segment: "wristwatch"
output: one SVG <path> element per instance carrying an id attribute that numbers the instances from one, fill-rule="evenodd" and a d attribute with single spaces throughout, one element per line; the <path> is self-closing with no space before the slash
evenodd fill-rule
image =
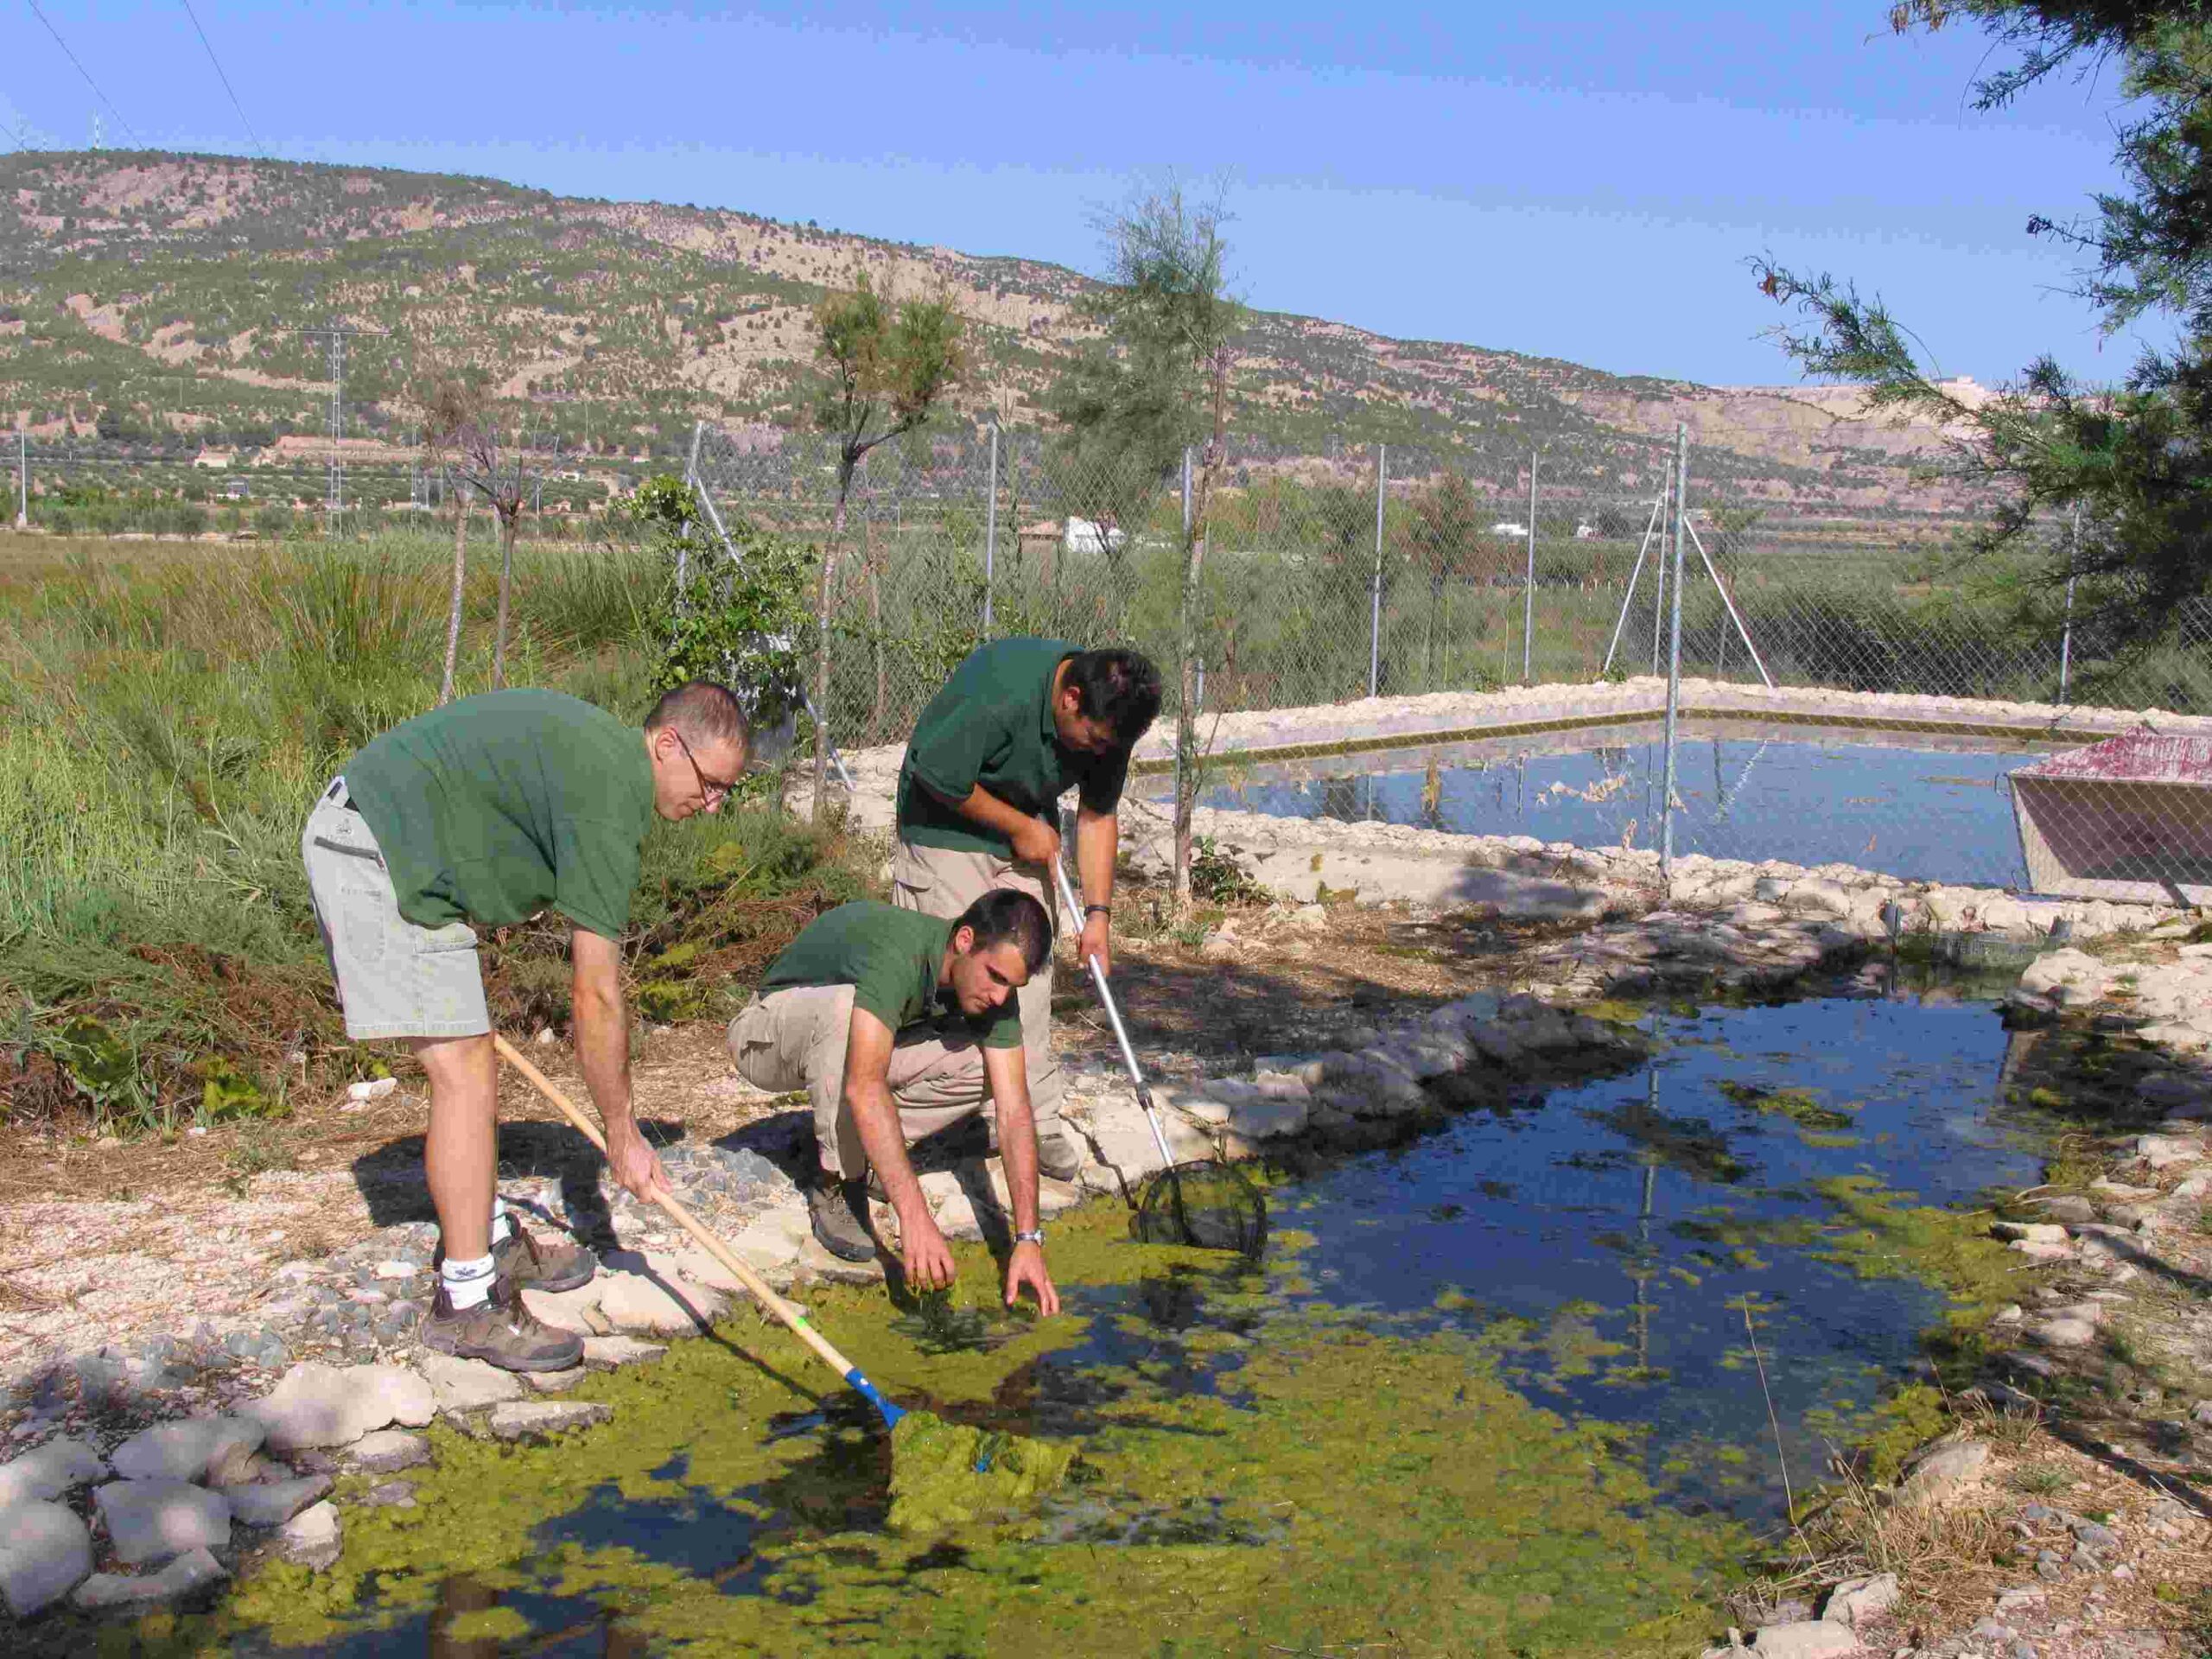
<path id="1" fill-rule="evenodd" d="M 1014 1237 L 1016 1243 L 1029 1243 L 1037 1245 L 1041 1248 L 1045 1236 L 1043 1230 L 1039 1228 L 1034 1230 L 1020 1230 L 1014 1233 Z"/>

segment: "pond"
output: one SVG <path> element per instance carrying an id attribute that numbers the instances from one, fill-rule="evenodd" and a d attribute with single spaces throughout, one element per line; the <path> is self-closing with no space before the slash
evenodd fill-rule
<path id="1" fill-rule="evenodd" d="M 2018 885 L 2025 878 L 2005 774 L 2051 752 L 2024 738 L 1993 739 L 1735 721 L 1683 721 L 1677 756 L 1676 851 L 1757 861 L 1776 858 L 1808 867 L 1840 861 L 1908 878 L 1947 882 Z M 1282 817 L 1402 823 L 1462 834 L 1520 835 L 1585 846 L 1657 846 L 1664 755 L 1662 725 L 1647 721 L 1245 766 L 1223 757 L 1201 804 Z"/>
<path id="2" fill-rule="evenodd" d="M 1396 1148 L 1327 1158 L 1272 1189 L 1275 1235 L 1257 1266 L 1129 1243 L 1120 1205 L 1097 1201 L 1056 1224 L 1052 1254 L 1071 1312 L 1042 1323 L 993 1307 L 988 1258 L 969 1247 L 952 1308 L 896 1307 L 880 1289 L 810 1292 L 815 1317 L 893 1396 L 967 1421 L 1078 1441 L 1084 1478 L 1027 1512 L 925 1538 L 886 1531 L 886 1437 L 786 1337 L 742 1315 L 645 1370 L 586 1382 L 615 1419 L 557 1447 L 498 1447 L 445 1431 L 414 1507 L 349 1510 L 345 1556 L 325 1575 L 279 1566 L 248 1578 L 213 1615 L 146 1623 L 148 1651 L 588 1655 L 1316 1652 L 1385 1638 L 1417 1651 L 1601 1655 L 1678 1650 L 1707 1637 L 1715 1595 L 1779 1511 L 1782 1485 L 1766 1399 L 1801 1492 L 1830 1448 L 1872 1441 L 1893 1458 L 1917 1432 L 1909 1382 L 1925 1343 L 1955 1343 L 2014 1294 L 2018 1267 L 1967 1211 L 1986 1192 L 2033 1183 L 2044 1125 L 2017 1096 L 2021 1045 L 1987 1004 L 1903 995 L 1647 1014 L 1655 1058 L 1633 1072 L 1548 1091 L 1460 1090 L 1441 1127 Z"/>

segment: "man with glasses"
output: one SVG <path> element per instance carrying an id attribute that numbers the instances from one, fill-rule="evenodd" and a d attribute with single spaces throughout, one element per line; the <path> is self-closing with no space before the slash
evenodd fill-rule
<path id="1" fill-rule="evenodd" d="M 431 1105 L 423 1163 L 439 1224 L 438 1281 L 422 1334 L 427 1347 L 520 1371 L 563 1370 L 582 1361 L 580 1339 L 543 1325 L 522 1305 L 522 1289 L 566 1290 L 589 1281 L 597 1267 L 589 1252 L 571 1244 L 540 1243 L 514 1224 L 495 1191 L 498 1067 L 472 925 L 505 927 L 551 908 L 571 925 L 573 1029 L 577 1061 L 605 1126 L 608 1160 L 616 1179 L 642 1198 L 665 1190 L 665 1173 L 632 1118 L 620 951 L 650 818 L 677 820 L 716 809 L 734 786 L 749 753 L 750 732 L 736 697 L 720 685 L 693 681 L 664 696 L 639 729 L 588 703 L 550 690 L 513 690 L 467 697 L 398 725 L 355 753 L 311 810 L 302 841 L 313 902 L 351 1038 L 404 1039 L 429 1076 Z"/>

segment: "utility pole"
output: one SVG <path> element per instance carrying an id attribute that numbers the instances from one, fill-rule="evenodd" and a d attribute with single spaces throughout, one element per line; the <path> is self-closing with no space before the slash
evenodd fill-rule
<path id="1" fill-rule="evenodd" d="M 391 331 L 334 323 L 276 330 L 312 337 L 321 335 L 327 340 L 330 391 L 327 429 L 331 446 L 328 461 L 326 508 L 327 529 L 334 533 L 344 507 L 344 472 L 342 452 L 344 432 L 343 378 L 346 340 L 350 338 L 389 336 Z"/>

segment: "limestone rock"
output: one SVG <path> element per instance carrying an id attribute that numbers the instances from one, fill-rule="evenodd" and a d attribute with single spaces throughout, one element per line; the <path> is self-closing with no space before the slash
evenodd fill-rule
<path id="1" fill-rule="evenodd" d="M 94 1497 L 118 1559 L 131 1567 L 161 1562 L 194 1548 L 227 1546 L 232 1518 L 229 1503 L 221 1496 L 180 1480 L 115 1481 L 98 1489 Z"/>
<path id="2" fill-rule="evenodd" d="M 281 1529 L 276 1538 L 276 1550 L 285 1560 L 319 1571 L 330 1566 L 338 1559 L 342 1548 L 341 1524 L 337 1508 L 327 1499 L 300 1513 Z"/>
<path id="3" fill-rule="evenodd" d="M 91 1536 L 84 1522 L 67 1504 L 43 1499 L 26 1499 L 0 1508 L 0 1599 L 16 1619 L 26 1619 L 65 1596 L 91 1573 L 92 1564 Z"/>
<path id="4" fill-rule="evenodd" d="M 282 1525 L 331 1491 L 333 1483 L 328 1475 L 315 1474 L 271 1483 L 221 1487 L 220 1494 L 230 1505 L 232 1519 L 238 1524 L 265 1529 Z"/>
<path id="5" fill-rule="evenodd" d="M 259 1421 L 268 1429 L 267 1446 L 278 1453 L 308 1447 L 344 1446 L 396 1421 L 411 1427 L 428 1424 L 437 1408 L 431 1385 L 416 1372 L 399 1366 L 377 1363 L 340 1369 L 312 1361 L 293 1365 L 270 1395 L 241 1408 L 239 1414 Z"/>
<path id="6" fill-rule="evenodd" d="M 522 1294 L 525 1308 L 547 1326 L 567 1333 L 586 1336 L 607 1334 L 610 1327 L 597 1311 L 604 1279 L 603 1274 L 588 1284 L 572 1291 L 555 1293 L 525 1287 Z"/>
<path id="7" fill-rule="evenodd" d="M 2204 1142 L 2192 1139 L 2152 1135 L 2138 1137 L 2135 1146 L 2136 1155 L 2152 1168 L 2159 1169 L 2178 1165 L 2201 1161 L 2205 1156 Z"/>
<path id="8" fill-rule="evenodd" d="M 602 1402 L 539 1401 L 505 1403 L 493 1408 L 487 1424 L 493 1438 L 512 1441 L 541 1438 L 607 1421 L 613 1414 L 612 1408 Z"/>
<path id="9" fill-rule="evenodd" d="M 117 1475 L 135 1480 L 164 1479 L 224 1484 L 263 1446 L 267 1432 L 263 1423 L 248 1417 L 228 1416 L 191 1419 L 162 1423 L 142 1432 L 115 1448 L 111 1460 Z"/>
<path id="10" fill-rule="evenodd" d="M 2034 1261 L 2044 1262 L 2063 1260 L 2072 1254 L 2069 1246 L 2063 1242 L 2051 1242 L 2027 1239 L 2015 1239 L 2007 1245 L 2008 1250 L 2023 1255 Z"/>
<path id="11" fill-rule="evenodd" d="M 513 1374 L 477 1359 L 466 1358 L 426 1351 L 416 1357 L 416 1364 L 430 1388 L 437 1411 L 454 1415 L 524 1396 L 524 1383 Z"/>
<path id="12" fill-rule="evenodd" d="M 2035 1200 L 2036 1206 L 2061 1224 L 2085 1224 L 2096 1220 L 2096 1211 L 2090 1201 L 2077 1195 L 2065 1194 Z"/>
<path id="13" fill-rule="evenodd" d="M 1940 1446 L 1916 1462 L 1898 1489 L 1897 1502 L 1905 1504 L 1943 1504 L 1983 1480 L 1992 1450 L 1985 1442 L 1967 1440 Z"/>
<path id="14" fill-rule="evenodd" d="M 78 1486 L 106 1478 L 110 1467 L 85 1441 L 60 1437 L 0 1465 L 0 1510 L 24 1502 L 55 1500 Z"/>
<path id="15" fill-rule="evenodd" d="M 1262 1141 L 1296 1135 L 1304 1131 L 1311 1113 L 1311 1095 L 1301 1087 L 1298 1096 L 1262 1096 L 1240 1104 L 1231 1109 L 1226 1122 L 1235 1134 L 1250 1141 Z"/>
<path id="16" fill-rule="evenodd" d="M 84 1611 L 137 1611 L 180 1600 L 226 1581 L 231 1576 L 206 1548 L 200 1546 L 181 1554 L 156 1573 L 143 1575 L 96 1573 L 79 1585 L 72 1599 L 73 1605 Z"/>
<path id="17" fill-rule="evenodd" d="M 352 1465 L 364 1473 L 384 1474 L 394 1473 L 426 1463 L 430 1459 L 429 1443 L 420 1435 L 397 1429 L 383 1429 L 366 1434 L 350 1449 Z"/>
<path id="18" fill-rule="evenodd" d="M 1132 1102 L 1116 1101 L 1103 1106 L 1094 1116 L 1090 1137 L 1100 1160 L 1130 1181 L 1161 1167 L 1160 1155 L 1141 1109 Z M 1203 1132 L 1170 1115 L 1163 1115 L 1160 1124 L 1172 1156 L 1177 1162 L 1213 1156 L 1213 1143 Z"/>
<path id="19" fill-rule="evenodd" d="M 529 1373 L 524 1379 L 532 1392 L 538 1395 L 564 1395 L 577 1387 L 589 1374 L 588 1368 L 582 1363 L 563 1370 Z"/>
<path id="20" fill-rule="evenodd" d="M 1839 1623 L 1821 1619 L 1770 1625 L 1759 1629 L 1753 1641 L 1751 1650 L 1770 1659 L 1828 1659 L 1857 1652 L 1859 1645 L 1852 1630 Z"/>
<path id="21" fill-rule="evenodd" d="M 727 1298 L 668 1268 L 655 1269 L 643 1256 L 632 1252 L 608 1252 L 601 1266 L 599 1311 L 614 1332 L 686 1335 L 707 1327 L 725 1311 Z"/>
<path id="22" fill-rule="evenodd" d="M 1834 1587 L 1822 1612 L 1822 1619 L 1855 1629 L 1895 1605 L 1901 1593 L 1896 1573 L 1885 1573 L 1877 1575 L 1845 1580 Z"/>
<path id="23" fill-rule="evenodd" d="M 2038 1243 L 2066 1243 L 2068 1235 L 2064 1226 L 2054 1224 L 1996 1221 L 1990 1224 L 1989 1232 L 1997 1238 Z"/>

